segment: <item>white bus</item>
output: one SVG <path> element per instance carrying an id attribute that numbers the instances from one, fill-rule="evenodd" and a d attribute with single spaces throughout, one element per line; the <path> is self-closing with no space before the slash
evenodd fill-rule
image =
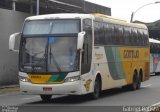
<path id="1" fill-rule="evenodd" d="M 158 75 L 160 72 L 160 41 L 155 39 L 150 39 L 152 38 L 149 39 L 150 45 L 150 70 L 151 74 L 153 74 Z"/>
<path id="2" fill-rule="evenodd" d="M 25 20 L 22 32 L 13 34 L 10 36 L 9 45 L 10 50 L 15 51 L 14 47 L 15 39 L 19 34 L 21 38 L 19 53 L 19 72 L 20 90 L 25 93 L 30 94 L 37 94 L 41 96 L 42 100 L 46 101 L 51 99 L 51 95 L 57 94 L 78 95 L 89 94 L 95 99 L 99 97 L 101 91 L 112 88 L 124 86 L 130 87 L 131 89 L 135 90 L 140 88 L 141 82 L 149 79 L 149 45 L 148 30 L 146 26 L 141 24 L 130 23 L 110 17 L 105 15 L 99 14 L 53 14 L 49 15 L 44 15 L 29 17 Z"/>

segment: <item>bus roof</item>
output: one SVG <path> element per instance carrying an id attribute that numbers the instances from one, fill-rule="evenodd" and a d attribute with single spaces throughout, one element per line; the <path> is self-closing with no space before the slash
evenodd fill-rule
<path id="1" fill-rule="evenodd" d="M 155 39 L 149 38 L 149 42 L 152 43 L 159 43 L 160 45 L 160 41 Z"/>
<path id="2" fill-rule="evenodd" d="M 71 18 L 69 19 L 82 18 L 93 18 L 93 15 L 89 14 L 85 14 L 71 13 L 60 13 L 58 14 L 48 14 L 44 15 L 32 16 L 25 19 L 28 20 L 35 20 L 50 19 L 64 19 Z"/>
<path id="3" fill-rule="evenodd" d="M 142 24 L 134 23 L 129 23 L 123 20 L 117 19 L 118 18 L 113 18 L 113 17 L 102 14 L 97 13 L 93 14 L 87 14 L 71 13 L 61 13 L 57 14 L 48 14 L 44 15 L 32 16 L 25 19 L 28 20 L 36 20 L 51 19 L 65 19 L 69 18 L 71 19 L 80 18 L 84 19 L 82 18 L 88 18 L 92 19 L 93 17 L 93 19 L 100 18 L 104 21 L 108 22 L 109 23 L 118 24 L 128 26 L 140 28 L 147 29 L 146 25 Z"/>
<path id="4" fill-rule="evenodd" d="M 98 17 L 103 19 L 103 21 L 107 21 L 107 22 L 121 25 L 129 26 L 138 28 L 147 29 L 148 29 L 146 25 L 145 24 L 135 23 L 128 23 L 127 21 L 116 18 L 115 18 L 111 16 L 106 15 L 97 13 L 96 13 L 92 15 L 96 15 L 94 16 Z"/>

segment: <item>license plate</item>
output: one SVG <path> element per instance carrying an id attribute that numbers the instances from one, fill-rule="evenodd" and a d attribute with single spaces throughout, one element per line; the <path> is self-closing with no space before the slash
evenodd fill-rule
<path id="1" fill-rule="evenodd" d="M 43 91 L 52 91 L 52 88 L 50 87 L 43 87 Z"/>

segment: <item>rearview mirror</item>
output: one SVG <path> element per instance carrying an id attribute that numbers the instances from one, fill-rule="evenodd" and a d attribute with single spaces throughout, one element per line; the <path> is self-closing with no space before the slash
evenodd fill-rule
<path id="1" fill-rule="evenodd" d="M 17 37 L 22 33 L 20 32 L 16 33 L 15 33 L 11 35 L 10 34 L 9 43 L 9 49 L 10 51 L 19 52 L 19 50 L 15 50 L 14 46 L 15 48 L 15 43 L 16 37 Z"/>
<path id="2" fill-rule="evenodd" d="M 80 50 L 83 48 L 84 39 L 85 33 L 84 31 L 79 33 L 78 32 L 78 36 L 77 49 Z"/>

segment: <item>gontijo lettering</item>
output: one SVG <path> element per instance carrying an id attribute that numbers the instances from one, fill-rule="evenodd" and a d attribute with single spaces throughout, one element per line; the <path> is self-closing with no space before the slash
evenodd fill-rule
<path id="1" fill-rule="evenodd" d="M 124 50 L 124 58 L 139 58 L 139 51 L 137 50 Z"/>

